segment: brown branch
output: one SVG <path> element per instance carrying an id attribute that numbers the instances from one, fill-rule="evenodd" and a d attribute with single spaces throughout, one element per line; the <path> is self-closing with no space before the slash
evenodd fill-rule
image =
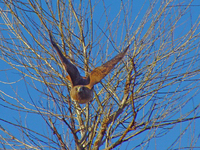
<path id="1" fill-rule="evenodd" d="M 49 121 L 52 127 L 54 134 L 56 134 L 57 137 L 61 145 L 62 149 L 62 150 L 66 150 L 69 148 L 66 148 L 66 146 L 63 141 L 62 138 L 58 132 L 51 119 L 50 117 L 49 120 Z"/>
<path id="2" fill-rule="evenodd" d="M 78 150 L 79 150 L 83 149 L 82 145 L 81 145 L 75 132 L 66 121 L 63 117 L 63 120 L 67 126 L 68 126 L 72 133 L 74 138 L 75 142 L 76 145 Z"/>
<path id="3" fill-rule="evenodd" d="M 107 149 L 110 150 L 108 149 L 112 149 L 117 146 L 121 144 L 122 142 L 123 144 L 123 140 L 129 131 L 135 130 L 135 126 L 134 128 L 135 124 L 135 118 L 133 118 L 127 129 L 125 131 L 117 142 L 116 142 L 111 146 Z"/>
<path id="4" fill-rule="evenodd" d="M 106 117 L 105 117 L 102 123 L 101 130 L 100 129 L 99 134 L 94 144 L 94 150 L 98 149 L 101 144 L 101 141 L 106 131 L 107 127 L 109 123 L 109 121 L 110 119 Z"/>

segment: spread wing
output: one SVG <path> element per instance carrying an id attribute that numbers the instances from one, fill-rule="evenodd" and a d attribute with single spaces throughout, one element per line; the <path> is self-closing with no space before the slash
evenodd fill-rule
<path id="1" fill-rule="evenodd" d="M 73 85 L 73 86 L 78 85 L 79 80 L 80 82 L 81 76 L 77 68 L 63 55 L 60 49 L 57 44 L 54 40 L 52 36 L 52 34 L 49 30 L 49 33 L 50 41 L 53 46 L 57 52 L 60 59 L 65 69 L 68 73 L 70 77 L 71 81 Z"/>
<path id="2" fill-rule="evenodd" d="M 89 89 L 90 87 L 90 89 L 96 84 L 102 80 L 113 68 L 125 55 L 130 45 L 128 45 L 124 50 L 124 51 L 115 56 L 115 57 L 101 66 L 94 69 L 90 74 L 90 82 L 88 86 Z"/>

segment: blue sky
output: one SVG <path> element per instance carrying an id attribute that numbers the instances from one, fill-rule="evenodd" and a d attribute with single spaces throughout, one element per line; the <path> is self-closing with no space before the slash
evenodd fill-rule
<path id="1" fill-rule="evenodd" d="M 53 102 L 47 102 L 48 98 L 36 90 L 31 87 L 35 86 L 42 91 L 48 91 L 48 89 L 43 85 L 36 81 L 32 82 L 29 78 L 23 76 L 22 74 L 15 70 L 1 59 L 0 62 L 0 94 L 0 125 L 4 128 L 10 130 L 17 138 L 20 134 L 20 128 L 9 124 L 8 122 L 12 122 L 17 123 L 21 122 L 29 128 L 42 134 L 47 135 L 51 132 L 47 126 L 42 116 L 33 113 L 25 112 L 21 112 L 15 109 L 11 104 L 19 105 L 19 101 L 26 107 L 33 109 L 34 105 L 31 106 L 29 103 L 39 105 L 51 105 L 54 112 L 59 111 L 67 111 L 65 110 L 56 110 Z M 200 130 L 197 125 L 200 123 L 199 118 L 198 120 L 185 122 L 177 124 L 170 132 L 166 134 L 165 130 L 159 129 L 155 129 L 149 130 L 138 135 L 118 148 L 121 149 L 130 149 L 136 146 L 137 149 L 174 149 L 182 147 L 189 147 L 192 142 L 196 147 L 200 147 L 200 140 L 199 142 Z M 99 35 L 103 36 L 99 46 L 94 46 L 90 60 L 98 55 L 98 59 L 106 53 L 113 53 L 109 58 L 113 57 L 118 52 L 113 50 L 113 45 L 112 47 L 107 38 L 112 39 L 109 35 L 109 31 L 105 29 L 105 23 L 107 20 L 105 13 L 109 14 L 108 19 L 110 23 L 117 15 L 121 6 L 121 0 L 111 0 L 109 1 L 105 1 L 105 7 L 102 2 L 102 1 L 98 3 L 94 10 L 94 41 Z M 187 33 L 195 23 L 198 23 L 199 11 L 200 5 L 198 0 L 194 0 L 188 10 L 183 15 L 176 27 L 173 37 L 176 39 Z M 127 24 L 135 22 L 132 28 L 127 32 L 134 33 L 145 17 L 145 14 L 149 7 L 150 3 L 149 1 L 132 1 L 132 6 L 130 2 L 129 7 L 134 7 L 131 12 L 125 12 L 132 16 L 126 18 Z M 187 113 L 191 110 L 199 105 L 199 98 L 200 96 L 198 88 L 186 95 L 182 95 L 183 102 L 184 102 L 191 97 L 191 100 L 187 102 L 184 108 L 180 108 L 180 112 L 177 113 L 169 119 L 172 119 Z M 185 66 L 193 59 L 198 60 L 191 64 L 193 69 L 199 68 L 199 48 L 195 47 L 193 51 L 188 50 L 188 55 L 185 56 L 186 60 L 178 63 L 174 67 L 181 65 Z M 163 89 L 162 93 L 168 90 L 175 91 L 178 86 L 184 88 L 189 84 L 193 84 L 192 88 L 199 85 L 199 80 L 193 81 L 191 77 L 188 81 L 181 84 L 175 84 L 174 86 Z M 116 39 L 113 43 L 121 48 L 122 43 L 126 34 L 126 32 L 123 26 L 119 26 Z M 155 16 L 153 16 L 159 8 L 161 1 L 157 2 L 154 9 L 149 17 L 149 21 L 145 25 L 141 35 L 145 35 L 151 23 L 151 19 Z M 148 63 L 153 61 L 154 57 L 150 58 L 144 62 L 145 57 L 142 53 L 137 55 L 142 59 L 138 59 L 137 64 L 138 69 L 142 69 Z M 155 132 L 160 133 L 160 137 L 154 138 L 148 144 L 143 147 L 137 146 L 141 142 L 150 137 Z M 136 119 L 136 123 L 142 121 L 143 115 L 149 111 L 153 104 L 150 102 L 146 109 L 140 112 Z M 173 9 L 178 12 L 182 10 L 186 7 L 184 4 L 177 2 L 168 9 Z M 188 115 L 188 117 L 199 116 L 199 107 L 195 111 Z M 101 47 L 107 48 L 107 43 L 110 45 L 108 51 L 104 49 L 99 54 L 95 51 Z M 161 18 L 166 18 L 171 17 L 175 19 L 177 14 L 166 14 Z M 178 144 L 174 143 L 173 147 L 169 146 L 176 140 L 177 136 L 183 134 L 182 138 L 178 139 Z M 111 29 L 114 32 L 118 22 L 117 18 L 112 25 Z M 158 40 L 153 49 L 159 48 L 162 43 Z M 24 33 L 29 41 L 32 41 L 31 45 L 35 45 L 34 41 L 30 39 L 27 33 Z M 99 66 L 102 62 L 96 60 L 95 64 L 91 63 L 91 65 Z M 6 31 L 0 31 L 5 38 L 7 36 Z M 64 93 L 67 91 L 65 87 L 61 87 L 61 91 Z M 143 77 L 139 77 L 138 83 L 142 83 Z M 173 56 L 166 64 L 174 61 Z M 200 39 L 196 39 L 193 43 L 199 43 Z M 198 80 L 200 76 L 199 74 L 193 78 Z M 55 65 L 57 71 L 61 72 L 59 67 Z M 3 102 L 4 97 L 10 104 Z M 125 19 L 123 12 L 120 19 Z M 81 58 L 78 57 L 80 64 L 82 63 Z M 184 132 L 184 129 L 188 126 L 189 129 Z M 20 69 L 25 71 L 24 67 L 19 67 Z M 3 10 L 3 3 L 0 3 L 1 7 Z M 83 71 L 79 70 L 83 76 L 84 75 Z M 133 132 L 138 132 L 142 127 Z M 166 126 L 162 128 L 172 127 L 174 126 Z M 155 32 L 157 28 L 160 26 L 155 26 Z M 178 72 L 184 72 L 184 68 L 183 69 Z M 174 46 L 178 45 L 180 43 L 175 43 Z M 102 29 L 106 33 L 102 34 Z M 97 41 L 94 45 L 99 45 Z M 154 111 L 156 117 L 156 113 L 162 113 Z M 27 80 L 30 84 L 30 85 L 25 82 Z M 155 96 L 155 103 L 159 103 L 156 100 Z M 132 51 L 127 53 L 131 55 Z M 62 131 L 63 126 L 59 128 Z M 125 5 L 127 1 L 123 1 Z M 166 25 L 170 25 L 170 21 Z M 199 29 L 196 31 L 198 35 Z M 175 102 L 173 106 L 177 106 Z M 0 134 L 4 134 L 1 130 Z M 138 106 L 141 104 L 138 101 Z M 2 26 L 1 29 L 6 28 Z M 186 41 L 184 38 L 182 42 Z M 154 33 L 158 36 L 157 32 Z M 2 24 L 2 18 L 0 21 Z M 185 68 L 189 70 L 191 68 Z M 101 88 L 101 85 L 97 86 Z M 160 96 L 165 97 L 161 94 Z M 2 56 L 2 51 L 0 54 Z"/>

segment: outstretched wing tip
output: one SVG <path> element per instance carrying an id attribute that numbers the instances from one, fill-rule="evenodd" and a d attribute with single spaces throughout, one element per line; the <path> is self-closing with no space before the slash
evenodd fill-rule
<path id="1" fill-rule="evenodd" d="M 125 55 L 130 46 L 130 44 L 128 44 L 128 46 L 120 53 L 110 60 L 99 67 L 95 68 L 90 74 L 90 87 L 94 87 L 92 86 L 94 85 L 101 81 L 114 67 L 118 62 L 120 62 Z"/>
<path id="2" fill-rule="evenodd" d="M 76 66 L 71 63 L 62 53 L 59 47 L 56 42 L 55 42 L 51 31 L 49 30 L 48 29 L 51 44 L 52 44 L 58 55 L 61 61 L 63 66 L 64 66 L 65 71 L 70 75 L 66 77 L 68 78 L 67 79 L 71 82 L 73 86 L 77 84 L 78 84 L 79 77 L 80 78 L 81 78 L 80 74 Z"/>

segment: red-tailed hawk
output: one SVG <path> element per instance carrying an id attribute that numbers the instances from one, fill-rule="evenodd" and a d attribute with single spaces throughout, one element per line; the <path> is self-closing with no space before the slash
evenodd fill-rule
<path id="1" fill-rule="evenodd" d="M 120 53 L 117 55 L 112 59 L 101 66 L 96 68 L 92 71 L 90 73 L 88 77 L 86 78 L 81 76 L 76 66 L 71 63 L 62 53 L 60 49 L 56 43 L 53 39 L 52 35 L 49 31 L 50 41 L 51 43 L 57 52 L 60 59 L 66 71 L 69 75 L 69 79 L 72 85 L 72 87 L 70 93 L 72 100 L 76 101 L 81 104 L 87 103 L 93 100 L 93 86 L 102 80 L 111 70 L 124 56 L 126 53 L 129 47 L 129 45 Z"/>

